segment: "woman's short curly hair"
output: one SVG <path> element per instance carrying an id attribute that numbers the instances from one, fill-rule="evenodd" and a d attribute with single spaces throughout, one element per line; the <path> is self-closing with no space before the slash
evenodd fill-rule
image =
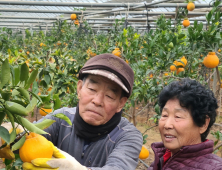
<path id="1" fill-rule="evenodd" d="M 177 98 L 179 101 L 181 106 L 187 108 L 191 111 L 191 115 L 193 119 L 195 124 L 199 127 L 202 127 L 205 123 L 205 122 L 207 115 L 210 119 L 210 122 L 206 131 L 202 134 L 201 133 L 201 138 L 202 142 L 206 140 L 206 138 L 209 133 L 211 126 L 214 124 L 217 114 L 216 110 L 218 107 L 217 101 L 213 93 L 210 89 L 206 88 L 198 82 L 196 80 L 192 80 L 188 78 L 185 78 L 179 81 L 175 81 L 163 88 L 163 89 L 159 95 L 159 104 L 161 112 L 163 108 L 169 99 Z"/>

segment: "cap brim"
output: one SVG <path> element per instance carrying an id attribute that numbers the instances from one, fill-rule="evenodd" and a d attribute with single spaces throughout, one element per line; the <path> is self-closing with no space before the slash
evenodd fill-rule
<path id="1" fill-rule="evenodd" d="M 119 76 L 118 78 L 115 74 L 105 70 L 85 70 L 87 71 L 82 71 L 82 74 L 90 74 L 99 75 L 107 78 L 113 81 L 119 85 L 125 92 L 129 93 L 128 89 L 126 87 L 119 78 Z"/>

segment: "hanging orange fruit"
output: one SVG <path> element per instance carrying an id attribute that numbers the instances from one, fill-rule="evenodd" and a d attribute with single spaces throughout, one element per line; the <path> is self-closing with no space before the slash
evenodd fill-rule
<path id="1" fill-rule="evenodd" d="M 175 71 L 176 70 L 176 66 L 175 65 L 171 65 L 170 68 L 171 71 Z"/>
<path id="2" fill-rule="evenodd" d="M 24 142 L 23 146 L 19 149 L 19 155 L 22 161 L 25 162 L 30 162 L 30 164 L 32 160 L 38 158 L 51 158 L 53 154 L 53 145 L 44 137 L 40 135 L 33 132 L 26 136 L 25 144 Z"/>
<path id="3" fill-rule="evenodd" d="M 121 52 L 119 48 L 115 48 L 115 50 L 113 50 L 112 54 L 116 56 L 121 57 Z"/>
<path id="4" fill-rule="evenodd" d="M 54 110 L 50 109 L 41 108 L 39 111 L 40 115 L 45 116 L 53 111 Z"/>
<path id="5" fill-rule="evenodd" d="M 189 18 L 185 18 L 183 22 L 183 26 L 186 27 L 188 27 L 190 24 L 189 20 L 187 19 Z"/>
<path id="6" fill-rule="evenodd" d="M 71 16 L 71 20 L 75 20 L 77 17 L 77 15 L 75 14 L 71 14 L 70 18 Z"/>
<path id="7" fill-rule="evenodd" d="M 47 91 L 51 91 L 52 89 L 52 87 L 49 87 Z"/>
<path id="8" fill-rule="evenodd" d="M 175 61 L 174 60 L 173 65 L 170 66 L 170 70 L 173 71 L 177 70 L 176 69 L 177 61 Z"/>
<path id="9" fill-rule="evenodd" d="M 181 72 L 185 71 L 184 68 L 177 68 L 177 72 L 176 73 L 177 75 Z"/>
<path id="10" fill-rule="evenodd" d="M 141 159 L 145 159 L 149 157 L 149 152 L 147 148 L 143 145 L 141 149 L 141 151 L 139 155 L 140 160 Z"/>
<path id="11" fill-rule="evenodd" d="M 193 2 L 189 2 L 187 5 L 187 10 L 189 11 L 193 11 L 195 8 L 195 4 Z"/>
<path id="12" fill-rule="evenodd" d="M 79 21 L 77 20 L 75 20 L 74 24 L 77 25 L 79 25 Z"/>
<path id="13" fill-rule="evenodd" d="M 183 62 L 178 61 L 180 62 L 177 62 L 177 66 L 180 66 L 185 67 L 187 63 L 187 61 L 184 55 L 180 60 Z"/>
<path id="14" fill-rule="evenodd" d="M 58 46 L 62 44 L 61 43 L 59 40 L 57 43 Z"/>
<path id="15" fill-rule="evenodd" d="M 208 68 L 216 68 L 214 67 L 218 66 L 219 62 L 219 59 L 215 53 L 216 52 L 209 52 L 208 54 L 204 59 L 203 64 Z"/>

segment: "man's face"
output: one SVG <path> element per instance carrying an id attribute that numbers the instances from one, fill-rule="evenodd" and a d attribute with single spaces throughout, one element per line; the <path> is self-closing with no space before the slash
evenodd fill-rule
<path id="1" fill-rule="evenodd" d="M 121 87 L 111 80 L 101 76 L 95 75 L 89 75 L 86 79 L 84 84 L 82 80 L 79 80 L 77 85 L 77 89 L 79 100 L 79 113 L 83 120 L 87 123 L 94 126 L 102 125 L 109 121 L 114 115 L 116 113 L 121 111 L 127 100 L 127 97 L 121 97 L 122 90 Z"/>

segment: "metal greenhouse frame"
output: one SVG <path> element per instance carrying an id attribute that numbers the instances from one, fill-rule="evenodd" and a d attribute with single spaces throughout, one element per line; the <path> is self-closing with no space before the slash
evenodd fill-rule
<path id="1" fill-rule="evenodd" d="M 146 29 L 148 26 L 155 29 L 155 22 L 160 15 L 163 14 L 168 18 L 171 18 L 173 23 L 176 17 L 176 14 L 179 8 L 186 8 L 187 3 L 180 3 L 180 1 L 170 0 L 158 0 L 154 1 L 150 0 L 139 3 L 135 3 L 131 1 L 125 1 L 121 3 L 111 2 L 113 1 L 105 2 L 99 2 L 95 0 L 88 0 L 88 2 L 80 2 L 76 0 L 69 0 L 69 2 L 66 0 L 52 0 L 36 1 L 24 0 L 26 1 L 19 0 L 13 1 L 15 0 L 6 1 L 2 0 L 0 3 L 0 27 L 5 27 L 14 29 L 18 30 L 30 28 L 33 29 L 37 29 L 41 27 L 41 29 L 50 29 L 54 22 L 61 20 L 67 20 L 71 23 L 70 14 L 74 13 L 79 15 L 80 21 L 86 20 L 91 25 L 93 29 L 102 30 L 110 29 L 114 23 L 115 19 L 119 19 L 124 18 L 127 20 L 128 24 L 138 29 Z M 193 12 L 189 12 L 188 15 L 190 21 L 198 20 L 199 22 L 203 22 L 203 24 L 207 24 L 204 16 L 208 13 L 212 6 L 212 1 L 206 0 L 204 4 L 197 0 L 195 3 L 195 9 Z M 191 21 L 191 26 L 193 23 Z"/>

